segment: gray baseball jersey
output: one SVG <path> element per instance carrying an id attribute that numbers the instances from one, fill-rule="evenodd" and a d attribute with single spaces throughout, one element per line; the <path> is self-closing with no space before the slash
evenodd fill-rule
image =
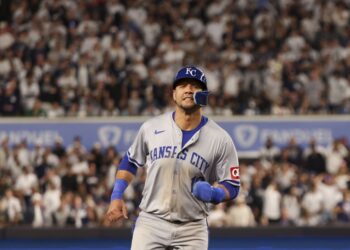
<path id="1" fill-rule="evenodd" d="M 227 132 L 210 119 L 200 130 L 196 132 L 188 142 L 182 147 L 182 132 L 173 119 L 172 113 L 167 113 L 151 119 L 145 122 L 141 127 L 133 143 L 127 153 L 130 161 L 139 167 L 146 167 L 147 176 L 143 193 L 143 197 L 140 206 L 141 210 L 153 214 L 170 221 L 187 221 L 203 219 L 208 215 L 209 204 L 203 202 L 199 200 L 192 195 L 192 181 L 202 178 L 212 184 L 215 182 L 228 181 L 233 185 L 240 186 L 238 159 L 236 150 L 232 140 Z"/>

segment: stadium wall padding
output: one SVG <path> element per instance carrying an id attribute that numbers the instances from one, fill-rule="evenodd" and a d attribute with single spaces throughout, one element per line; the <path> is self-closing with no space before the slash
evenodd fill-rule
<path id="1" fill-rule="evenodd" d="M 45 239 L 60 240 L 75 239 L 73 240 L 94 239 L 105 239 L 130 240 L 132 235 L 131 229 L 109 228 L 84 228 L 80 229 L 72 228 L 36 228 L 26 227 L 9 227 L 0 229 L 1 240 Z M 282 227 L 278 226 L 274 227 L 271 226 L 267 227 L 237 228 L 210 228 L 210 238 L 225 238 L 229 239 L 233 238 L 268 237 L 350 237 L 350 226 L 338 226 L 316 227 Z"/>
<path id="2" fill-rule="evenodd" d="M 276 146 L 281 147 L 285 146 L 292 136 L 293 136 L 301 147 L 307 147 L 311 139 L 315 139 L 319 146 L 327 147 L 331 145 L 334 139 L 338 139 L 343 137 L 350 141 L 350 115 L 336 116 L 288 116 L 284 117 L 268 116 L 247 117 L 245 116 L 236 116 L 228 118 L 220 117 L 211 117 L 227 131 L 233 140 L 240 157 L 257 157 L 260 150 L 269 136 L 272 138 Z M 37 143 L 47 146 L 51 146 L 57 138 L 61 139 L 65 146 L 72 144 L 74 137 L 80 136 L 81 140 L 85 147 L 90 148 L 97 142 L 104 147 L 114 145 L 120 153 L 124 153 L 131 144 L 137 133 L 140 126 L 148 117 L 126 117 L 104 118 L 73 119 L 72 118 L 50 119 L 16 118 L 0 118 L 0 142 L 3 138 L 8 137 L 10 145 L 19 144 L 24 138 L 30 147 Z"/>

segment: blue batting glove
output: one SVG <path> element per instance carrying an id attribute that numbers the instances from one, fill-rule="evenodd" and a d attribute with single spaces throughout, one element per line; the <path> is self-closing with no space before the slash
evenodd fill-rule
<path id="1" fill-rule="evenodd" d="M 203 181 L 199 181 L 195 183 L 193 187 L 193 195 L 198 199 L 205 202 L 211 202 L 212 200 L 212 186 L 207 182 Z"/>

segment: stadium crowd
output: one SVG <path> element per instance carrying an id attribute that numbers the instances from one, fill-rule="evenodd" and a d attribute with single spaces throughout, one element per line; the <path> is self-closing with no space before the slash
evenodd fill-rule
<path id="1" fill-rule="evenodd" d="M 219 204 L 211 210 L 208 219 L 209 225 L 215 227 L 253 226 L 258 225 L 308 226 L 350 223 L 350 153 L 349 146 L 345 140 L 339 139 L 329 148 L 321 148 L 315 141 L 311 141 L 309 147 L 302 149 L 293 137 L 284 148 L 275 147 L 273 141 L 270 137 L 254 161 L 240 161 L 241 188 L 239 197 L 232 202 Z M 39 140 L 33 148 L 29 148 L 25 140 L 10 148 L 7 137 L 1 141 L 0 152 L 0 226 L 19 225 L 31 225 L 35 227 L 65 226 L 82 227 L 91 227 L 105 225 L 104 215 L 109 204 L 117 167 L 121 157 L 114 147 L 102 148 L 97 142 L 91 149 L 87 149 L 82 145 L 80 137 L 76 137 L 70 146 L 64 147 L 61 140 L 57 139 L 53 146 L 43 146 Z M 131 226 L 138 213 L 138 205 L 141 200 L 145 176 L 144 168 L 139 168 L 135 179 L 124 194 L 129 214 L 129 220 L 119 222 L 116 226 Z"/>
<path id="2" fill-rule="evenodd" d="M 2 16 L 6 16 L 0 23 L 0 115 L 5 116 L 19 116 L 52 117 L 73 116 L 156 115 L 171 108 L 171 85 L 174 74 L 181 65 L 197 64 L 205 70 L 211 95 L 209 107 L 205 110 L 207 114 L 220 115 L 290 114 L 331 113 L 342 114 L 350 112 L 350 35 L 350 0 L 327 1 L 323 0 L 190 0 L 186 1 L 138 0 L 15 0 L 1 3 L 9 3 Z"/>
<path id="3" fill-rule="evenodd" d="M 281 115 L 296 114 L 346 114 L 350 112 L 350 0 L 327 1 L 321 0 L 211 0 L 168 1 L 116 0 L 12 0 L 9 5 L 8 18 L 0 22 L 0 116 L 66 117 L 156 115 L 172 108 L 171 92 L 173 75 L 180 66 L 194 64 L 202 66 L 206 74 L 210 92 L 209 106 L 204 109 L 205 114 L 229 116 L 236 114 L 250 115 L 265 114 Z M 330 148 L 321 148 L 312 140 L 308 149 L 302 149 L 292 137 L 290 143 L 283 148 L 275 147 L 271 138 L 267 141 L 258 158 L 253 161 L 241 161 L 241 195 L 232 203 L 216 205 L 208 217 L 209 225 L 218 227 L 268 225 L 274 224 L 308 226 L 350 222 L 350 162 L 349 143 L 338 138 Z M 121 156 L 115 147 L 104 148 L 97 143 L 90 150 L 84 147 L 77 136 L 68 148 L 58 139 L 53 146 L 45 146 L 39 141 L 30 149 L 25 141 L 11 147 L 5 137 L 0 143 L 0 226 L 24 224 L 36 227 L 57 226 L 91 227 L 104 224 L 103 216 L 109 203 L 116 170 Z M 135 180 L 125 193 L 130 219 L 116 226 L 131 226 L 137 214 L 145 177 L 144 169 L 139 169 Z"/>

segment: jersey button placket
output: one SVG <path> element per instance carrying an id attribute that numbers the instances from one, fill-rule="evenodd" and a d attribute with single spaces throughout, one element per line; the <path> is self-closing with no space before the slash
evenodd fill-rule
<path id="1" fill-rule="evenodd" d="M 175 164 L 173 173 L 172 188 L 172 195 L 170 205 L 170 218 L 171 220 L 178 217 L 177 216 L 175 209 L 177 192 L 176 187 L 176 186 L 178 175 L 178 167 L 179 163 L 177 159 L 177 157 L 181 151 L 181 142 L 182 138 L 182 134 L 179 134 L 179 131 L 176 131 L 177 135 L 175 139 L 176 145 L 177 143 L 177 148 L 180 149 L 180 152 L 177 153 L 175 157 Z"/>
<path id="2" fill-rule="evenodd" d="M 176 208 L 174 206 L 176 203 L 177 188 L 178 188 L 176 183 L 178 183 L 178 175 L 180 164 L 178 159 L 177 158 L 181 151 L 175 156 L 175 163 L 173 175 L 173 179 L 172 196 L 173 194 L 172 203 L 173 203 L 172 208 L 172 209 Z"/>

